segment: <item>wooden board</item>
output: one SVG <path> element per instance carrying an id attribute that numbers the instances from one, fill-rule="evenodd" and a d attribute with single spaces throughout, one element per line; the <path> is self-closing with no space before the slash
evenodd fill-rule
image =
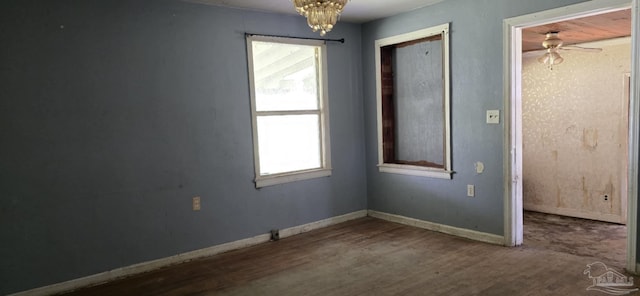
<path id="1" fill-rule="evenodd" d="M 554 23 L 523 29 L 522 33 L 523 45 L 523 52 L 543 49 L 541 44 L 545 38 L 545 34 L 549 32 L 560 32 L 559 37 L 564 41 L 564 45 L 569 45 L 603 40 L 629 36 L 631 35 L 631 10 L 627 9 L 618 11 Z"/>

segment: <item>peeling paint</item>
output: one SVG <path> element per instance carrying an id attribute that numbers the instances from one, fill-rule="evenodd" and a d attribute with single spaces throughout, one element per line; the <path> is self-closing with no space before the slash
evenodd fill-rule
<path id="1" fill-rule="evenodd" d="M 583 208 L 589 208 L 590 202 L 590 197 L 589 190 L 588 190 L 585 176 L 582 176 L 581 179 L 581 187 L 583 200 L 582 202 Z"/>
<path id="2" fill-rule="evenodd" d="M 564 208 L 565 206 L 562 199 L 562 189 L 559 187 L 561 186 L 556 186 L 556 206 L 559 208 Z"/>
<path id="3" fill-rule="evenodd" d="M 584 148 L 590 151 L 594 151 L 597 149 L 598 143 L 598 129 L 588 129 L 584 128 L 583 131 L 582 141 L 583 145 Z"/>
<path id="4" fill-rule="evenodd" d="M 613 183 L 613 176 L 609 174 L 609 181 L 605 186 L 604 192 L 603 195 L 607 195 L 608 197 L 609 213 L 615 214 L 614 205 L 614 197 L 618 196 L 615 192 L 615 187 Z"/>

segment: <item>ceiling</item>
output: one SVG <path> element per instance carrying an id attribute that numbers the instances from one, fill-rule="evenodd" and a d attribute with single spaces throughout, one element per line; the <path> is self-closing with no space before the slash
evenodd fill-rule
<path id="1" fill-rule="evenodd" d="M 544 49 L 541 44 L 545 38 L 545 34 L 549 32 L 559 32 L 559 38 L 563 40 L 564 45 L 570 45 L 629 36 L 631 35 L 631 10 L 627 9 L 618 11 L 554 23 L 523 29 L 522 34 L 523 43 L 522 46 L 524 52 Z"/>
<path id="2" fill-rule="evenodd" d="M 341 17 L 342 21 L 357 23 L 362 23 L 377 19 L 383 18 L 434 4 L 445 0 L 350 0 L 345 7 Z M 220 6 L 250 9 L 261 11 L 291 14 L 296 14 L 291 0 L 183 0 L 183 1 Z"/>
<path id="3" fill-rule="evenodd" d="M 631 35 L 631 9 L 617 11 L 559 22 L 523 29 L 522 34 L 524 52 L 544 49 L 541 44 L 545 37 L 546 33 L 554 31 L 560 32 L 559 37 L 563 40 L 565 45 L 570 45 L 629 36 Z M 362 23 L 402 13 L 441 2 L 446 0 L 350 0 L 345 7 L 341 17 L 342 21 L 357 23 Z M 295 15 L 296 13 L 291 0 L 181 0 L 189 2 L 211 5 L 255 10 L 260 11 L 290 14 Z"/>

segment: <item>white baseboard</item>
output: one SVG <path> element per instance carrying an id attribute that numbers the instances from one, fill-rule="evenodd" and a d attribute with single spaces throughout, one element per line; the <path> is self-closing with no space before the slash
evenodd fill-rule
<path id="1" fill-rule="evenodd" d="M 73 290 L 84 287 L 96 285 L 125 277 L 158 269 L 164 267 L 214 255 L 267 242 L 270 240 L 270 234 L 263 234 L 257 236 L 210 247 L 155 260 L 140 263 L 81 278 L 8 295 L 9 296 L 32 296 L 49 295 Z M 362 210 L 306 224 L 280 230 L 280 238 L 289 237 L 298 234 L 367 216 L 367 210 Z"/>
<path id="2" fill-rule="evenodd" d="M 381 219 L 402 224 L 416 227 L 448 234 L 488 243 L 502 245 L 506 244 L 503 236 L 482 232 L 445 225 L 431 222 L 388 213 L 380 212 L 372 210 L 368 210 L 368 215 L 372 217 Z"/>
<path id="3" fill-rule="evenodd" d="M 523 206 L 524 210 L 534 211 L 539 212 L 558 215 L 565 216 L 587 219 L 609 222 L 621 224 L 626 224 L 625 218 L 621 215 L 607 214 L 588 212 L 586 212 L 574 209 L 564 208 L 559 208 L 541 205 L 524 204 Z"/>
<path id="4" fill-rule="evenodd" d="M 340 216 L 338 216 L 306 224 L 285 229 L 279 230 L 280 238 L 283 238 L 299 234 L 313 230 L 322 228 L 352 220 L 368 216 L 367 215 L 367 210 L 363 210 L 354 212 Z"/>

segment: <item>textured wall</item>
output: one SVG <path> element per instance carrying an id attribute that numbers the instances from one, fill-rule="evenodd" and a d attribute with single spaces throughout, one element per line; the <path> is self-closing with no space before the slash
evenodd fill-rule
<path id="1" fill-rule="evenodd" d="M 622 45 L 606 46 L 601 53 L 589 53 L 574 51 L 561 51 L 564 62 L 550 70 L 544 65 L 537 62 L 537 56 L 533 55 L 523 59 L 522 89 L 523 147 L 523 174 L 524 208 L 533 210 L 615 222 L 624 222 L 626 217 L 626 195 L 628 128 L 628 101 L 625 95 L 624 74 L 630 72 L 631 60 L 630 42 Z"/>
<path id="2" fill-rule="evenodd" d="M 360 26 L 341 22 L 328 36 L 332 38 L 346 38 L 346 44 L 328 43 L 329 91 L 333 176 L 255 190 L 245 32 L 317 37 L 301 17 L 258 13 L 166 0 L 130 1 L 69 0 L 43 1 L 2 1 L 0 5 L 0 256 L 0 295 L 60 282 L 146 261 L 266 233 L 271 229 L 295 226 L 366 208 L 363 117 L 361 87 Z M 202 211 L 191 211 L 191 197 L 202 197 Z"/>

